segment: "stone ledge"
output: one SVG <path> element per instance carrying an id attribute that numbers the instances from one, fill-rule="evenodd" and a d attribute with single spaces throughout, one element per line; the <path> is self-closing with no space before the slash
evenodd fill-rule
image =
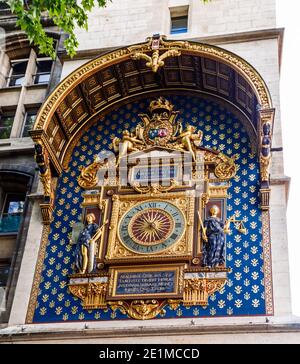
<path id="1" fill-rule="evenodd" d="M 163 327 L 158 325 L 154 327 L 148 327 L 142 326 L 131 328 L 127 328 L 89 329 L 86 322 L 87 328 L 72 330 L 48 330 L 32 332 L 28 326 L 21 327 L 19 332 L 14 332 L 0 333 L 0 342 L 11 342 L 41 340 L 39 341 L 54 340 L 77 339 L 90 339 L 134 337 L 140 337 L 149 336 L 153 337 L 187 335 L 226 335 L 251 334 L 300 333 L 300 323 L 278 324 L 255 324 L 233 325 L 207 326 L 197 325 L 193 324 L 193 320 L 191 320 L 191 324 L 182 326 L 169 326 Z"/>

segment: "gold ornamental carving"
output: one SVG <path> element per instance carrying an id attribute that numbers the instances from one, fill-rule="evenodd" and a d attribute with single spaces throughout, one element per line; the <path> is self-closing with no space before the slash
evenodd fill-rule
<path id="1" fill-rule="evenodd" d="M 83 308 L 88 310 L 91 309 L 107 309 L 106 295 L 107 287 L 107 282 L 94 282 L 96 283 L 76 284 L 69 284 L 69 289 L 70 293 L 82 300 Z"/>
<path id="2" fill-rule="evenodd" d="M 262 110 L 260 113 L 261 128 L 260 133 L 260 169 L 261 181 L 267 184 L 269 183 L 269 179 L 271 162 L 271 153 L 272 133 L 274 118 L 275 109 L 268 109 L 266 110 Z"/>
<path id="3" fill-rule="evenodd" d="M 269 180 L 271 161 L 271 156 L 264 157 L 262 154 L 260 157 L 260 168 L 261 180 L 265 182 L 268 182 Z"/>
<path id="4" fill-rule="evenodd" d="M 181 304 L 187 307 L 198 305 L 206 307 L 208 304 L 208 299 L 210 295 L 222 289 L 226 282 L 226 278 L 222 279 L 191 278 L 189 279 L 181 279 L 183 294 L 182 298 L 176 299 L 144 299 L 132 300 L 124 299 L 113 301 L 107 299 L 108 285 L 106 282 L 69 284 L 69 292 L 82 301 L 83 308 L 87 310 L 98 309 L 105 309 L 110 308 L 114 311 L 119 310 L 123 314 L 137 320 L 147 320 L 152 319 L 160 315 L 163 316 L 166 312 L 164 308 L 168 306 L 172 310 L 178 309 Z"/>
<path id="5" fill-rule="evenodd" d="M 41 142 L 39 142 L 35 144 L 35 159 L 40 171 L 40 179 L 42 183 L 44 191 L 44 196 L 48 198 L 52 201 L 54 198 L 54 194 L 52 182 L 52 177 L 50 167 L 50 162 L 48 153 L 46 149 Z"/>
<path id="6" fill-rule="evenodd" d="M 164 192 L 168 192 L 177 187 L 178 184 L 176 180 L 171 179 L 170 182 L 170 186 L 164 186 L 158 183 L 152 183 L 151 185 L 145 186 L 141 186 L 141 184 L 137 183 L 133 183 L 132 186 L 134 190 L 138 192 L 143 194 L 147 194 L 151 196 L 153 195 L 160 194 Z"/>
<path id="7" fill-rule="evenodd" d="M 208 163 L 214 163 L 215 165 L 215 174 L 217 178 L 223 179 L 227 180 L 232 178 L 236 175 L 237 169 L 237 167 L 235 163 L 235 156 L 231 157 L 229 157 L 224 154 L 220 152 L 215 153 L 209 152 L 205 152 L 205 162 Z"/>
<path id="8" fill-rule="evenodd" d="M 134 319 L 141 320 L 147 320 L 152 319 L 160 315 L 164 315 L 166 311 L 162 308 L 166 305 L 166 301 L 160 302 L 154 299 L 152 300 L 136 300 L 129 302 L 123 301 L 109 302 L 110 307 L 113 311 L 120 310 L 122 314 L 126 314 Z"/>
<path id="9" fill-rule="evenodd" d="M 54 208 L 55 188 L 54 184 L 56 180 L 52 176 L 50 165 L 50 159 L 47 150 L 44 146 L 42 142 L 37 142 L 35 145 L 35 160 L 39 168 L 40 180 L 43 186 L 44 194 L 44 201 L 40 204 L 42 219 L 44 225 L 49 225 L 52 220 L 52 216 Z"/>
<path id="10" fill-rule="evenodd" d="M 157 72 L 159 68 L 164 66 L 165 62 L 163 61 L 167 58 L 171 57 L 180 56 L 181 54 L 182 53 L 178 50 L 176 49 L 172 49 L 167 51 L 162 54 L 159 54 L 159 50 L 153 50 L 152 55 L 148 56 L 146 53 L 136 52 L 132 55 L 132 59 L 137 60 L 142 59 L 146 61 L 146 66 L 150 68 L 153 72 Z"/>
<path id="11" fill-rule="evenodd" d="M 105 165 L 105 163 L 100 160 L 98 156 L 94 156 L 94 160 L 91 164 L 86 167 L 81 168 L 80 176 L 78 178 L 78 183 L 80 187 L 85 188 L 92 188 L 96 186 L 97 186 L 98 182 L 97 175 L 98 171 L 101 167 Z"/>
<path id="12" fill-rule="evenodd" d="M 177 49 L 185 43 L 183 42 L 173 42 L 168 45 L 168 49 L 161 54 L 160 53 L 161 43 L 162 37 L 158 35 L 149 39 L 144 48 L 134 46 L 130 48 L 133 52 L 131 59 L 138 60 L 142 59 L 146 61 L 146 67 L 150 68 L 155 74 L 159 68 L 164 66 L 165 64 L 164 60 L 170 57 L 177 57 L 181 55 L 181 52 Z M 150 49 L 152 53 L 150 57 L 146 52 L 149 52 Z M 136 47 L 140 50 L 134 51 Z"/>
<path id="13" fill-rule="evenodd" d="M 224 287 L 225 283 L 226 283 L 226 279 L 210 279 L 193 278 L 189 279 L 184 279 L 184 286 L 183 305 L 188 307 L 196 305 L 207 306 L 208 304 L 208 299 L 210 295 Z"/>
<path id="14" fill-rule="evenodd" d="M 58 107 L 77 85 L 86 80 L 87 78 L 113 64 L 119 63 L 128 60 L 135 54 L 140 53 L 145 55 L 155 51 L 155 59 L 147 59 L 150 65 L 155 69 L 162 66 L 163 59 L 159 57 L 165 58 L 170 55 L 169 51 L 183 54 L 190 54 L 198 56 L 212 58 L 227 64 L 236 70 L 249 81 L 255 92 L 258 97 L 258 101 L 261 106 L 262 110 L 272 108 L 270 95 L 264 81 L 253 67 L 244 60 L 230 52 L 214 46 L 184 41 L 168 41 L 162 36 L 157 39 L 150 38 L 146 43 L 125 48 L 101 56 L 87 63 L 69 75 L 51 94 L 43 105 L 39 113 L 33 130 L 31 134 L 35 141 L 39 141 L 43 140 L 47 141 L 47 149 L 52 162 L 58 173 L 60 173 L 62 168 L 67 168 L 67 163 L 72 149 L 75 145 L 80 133 L 84 132 L 85 126 L 80 124 L 80 128 L 74 128 L 70 136 L 63 140 L 58 152 L 53 145 L 53 140 L 48 136 L 46 131 L 49 125 L 53 124 L 53 128 L 58 128 L 59 134 L 64 135 L 60 125 L 54 121 L 55 117 L 54 114 Z M 88 123 L 89 119 L 82 124 Z M 159 55 L 157 58 L 157 51 Z"/>

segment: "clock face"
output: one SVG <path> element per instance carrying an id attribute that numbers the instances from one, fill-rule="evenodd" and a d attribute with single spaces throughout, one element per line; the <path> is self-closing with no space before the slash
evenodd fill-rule
<path id="1" fill-rule="evenodd" d="M 122 216 L 118 229 L 119 238 L 123 245 L 132 251 L 143 254 L 148 254 L 160 252 L 168 248 L 179 240 L 182 236 L 185 230 L 185 217 L 179 208 L 167 201 L 153 200 L 140 203 L 134 206 Z"/>

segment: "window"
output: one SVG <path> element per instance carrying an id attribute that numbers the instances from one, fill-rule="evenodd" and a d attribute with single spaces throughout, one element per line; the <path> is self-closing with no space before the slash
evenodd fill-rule
<path id="1" fill-rule="evenodd" d="M 188 18 L 187 16 L 183 16 L 181 17 L 177 17 L 171 18 L 171 34 L 173 34 L 186 33 L 188 30 Z"/>
<path id="2" fill-rule="evenodd" d="M 34 84 L 45 84 L 49 82 L 51 74 L 52 64 L 53 63 L 52 60 L 48 59 L 37 59 L 36 64 L 37 68 L 36 73 L 34 76 Z"/>
<path id="3" fill-rule="evenodd" d="M 8 279 L 10 267 L 10 263 L 8 262 L 0 262 L 0 287 L 6 287 Z M 0 303 L 1 301 L 1 296 L 0 298 Z"/>
<path id="4" fill-rule="evenodd" d="M 171 24 L 170 34 L 179 34 L 188 32 L 188 16 L 189 6 L 176 6 L 178 7 L 174 7 L 170 8 Z"/>
<path id="5" fill-rule="evenodd" d="M 28 59 L 26 60 L 11 61 L 11 67 L 10 74 L 8 78 L 7 86 L 22 86 L 23 83 L 25 79 L 26 69 L 27 69 Z"/>
<path id="6" fill-rule="evenodd" d="M 23 213 L 24 209 L 25 193 L 6 193 L 5 197 L 4 206 L 0 223 L 0 233 L 18 232 Z"/>
<path id="7" fill-rule="evenodd" d="M 6 15 L 8 12 L 8 14 L 10 13 L 10 9 L 9 5 L 5 3 L 6 2 L 0 0 L 0 15 Z"/>
<path id="8" fill-rule="evenodd" d="M 10 114 L 6 114 L 0 115 L 0 139 L 3 139 L 10 138 L 10 135 L 14 119 L 14 113 L 8 113 Z"/>
<path id="9" fill-rule="evenodd" d="M 37 115 L 38 109 L 36 108 L 34 109 L 30 109 L 26 110 L 23 127 L 22 136 L 23 137 L 28 137 L 29 135 L 28 131 L 32 129 Z"/>

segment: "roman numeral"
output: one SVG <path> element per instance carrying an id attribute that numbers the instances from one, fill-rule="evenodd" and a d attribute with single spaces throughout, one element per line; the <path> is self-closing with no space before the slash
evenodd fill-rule
<path id="1" fill-rule="evenodd" d="M 142 211 L 144 209 L 143 206 L 137 206 L 136 208 L 135 206 L 135 211 Z"/>

